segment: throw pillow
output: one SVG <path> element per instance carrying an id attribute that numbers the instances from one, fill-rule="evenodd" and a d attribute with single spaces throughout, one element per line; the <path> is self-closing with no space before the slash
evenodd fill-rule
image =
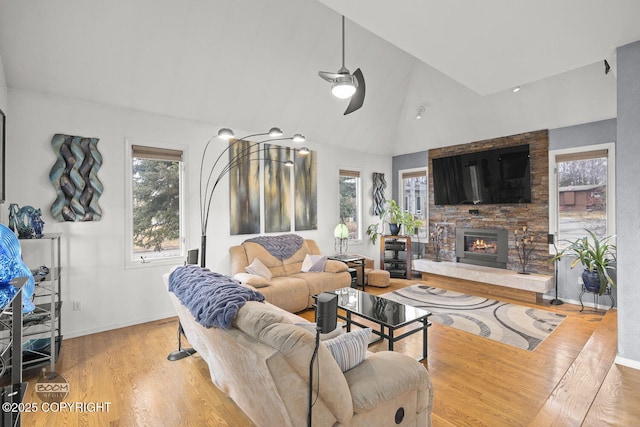
<path id="1" fill-rule="evenodd" d="M 345 372 L 357 366 L 365 360 L 371 332 L 371 328 L 364 328 L 344 334 L 332 339 L 323 342 L 334 358 L 343 372 Z"/>
<path id="2" fill-rule="evenodd" d="M 261 276 L 269 280 L 272 278 L 272 274 L 268 268 L 257 258 L 254 258 L 253 262 L 245 268 L 246 272 L 250 274 Z"/>
<path id="3" fill-rule="evenodd" d="M 238 273 L 233 276 L 234 280 L 238 280 L 242 284 L 247 284 L 252 286 L 258 288 L 264 287 L 269 285 L 269 280 L 262 276 L 248 273 Z"/>
<path id="4" fill-rule="evenodd" d="M 327 340 L 332 339 L 342 334 L 343 330 L 344 323 L 338 321 L 336 328 L 332 331 L 328 333 L 324 334 L 320 333 L 320 340 L 323 341 Z M 298 322 L 294 324 L 314 334 L 315 337 L 316 331 L 316 323 Z"/>
<path id="5" fill-rule="evenodd" d="M 322 255 L 313 255 L 307 254 L 304 259 L 301 268 L 301 272 L 323 272 L 327 261 L 327 257 Z"/>

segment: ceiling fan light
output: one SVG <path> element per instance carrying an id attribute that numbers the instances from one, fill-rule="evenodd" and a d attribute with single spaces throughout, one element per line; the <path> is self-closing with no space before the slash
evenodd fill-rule
<path id="1" fill-rule="evenodd" d="M 301 143 L 305 141 L 306 139 L 307 138 L 303 135 L 298 133 L 299 134 L 295 134 L 292 138 L 292 141 L 296 143 Z"/>
<path id="2" fill-rule="evenodd" d="M 281 129 L 277 127 L 274 127 L 269 130 L 268 135 L 270 137 L 279 137 L 283 135 L 283 133 Z"/>
<path id="3" fill-rule="evenodd" d="M 222 128 L 218 131 L 218 135 L 217 136 L 222 139 L 228 140 L 234 137 L 234 133 L 231 129 L 227 128 Z"/>
<path id="4" fill-rule="evenodd" d="M 331 90 L 333 95 L 338 98 L 343 99 L 349 98 L 356 92 L 356 88 L 355 84 L 351 81 L 340 81 L 333 84 Z"/>

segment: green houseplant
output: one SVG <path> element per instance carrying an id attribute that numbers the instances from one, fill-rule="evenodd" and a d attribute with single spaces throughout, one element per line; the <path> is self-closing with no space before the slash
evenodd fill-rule
<path id="1" fill-rule="evenodd" d="M 398 235 L 401 227 L 405 221 L 405 214 L 395 200 L 390 200 L 388 208 L 387 207 L 383 213 L 382 218 L 384 220 L 386 219 L 390 227 L 390 233 L 393 235 Z"/>
<path id="2" fill-rule="evenodd" d="M 583 282 L 587 290 L 602 295 L 605 291 L 608 285 L 616 286 L 615 279 L 611 276 L 610 272 L 615 270 L 616 256 L 616 246 L 611 242 L 612 236 L 608 236 L 603 238 L 598 238 L 595 233 L 587 229 L 588 235 L 578 239 L 573 242 L 569 241 L 570 245 L 558 252 L 556 256 L 551 259 L 554 261 L 560 259 L 565 256 L 575 257 L 569 267 L 574 268 L 579 262 L 584 268 L 582 275 Z"/>
<path id="3" fill-rule="evenodd" d="M 385 208 L 380 215 L 381 223 L 370 224 L 367 228 L 366 232 L 373 244 L 375 244 L 379 235 L 381 235 L 384 231 L 384 223 L 388 223 L 391 235 L 398 235 L 403 225 L 406 234 L 413 235 L 415 228 L 420 226 L 420 221 L 415 219 L 415 217 L 410 212 L 404 212 L 395 200 L 389 200 Z"/>

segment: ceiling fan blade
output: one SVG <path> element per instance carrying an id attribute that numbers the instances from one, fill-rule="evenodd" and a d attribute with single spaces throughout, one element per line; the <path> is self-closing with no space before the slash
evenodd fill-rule
<path id="1" fill-rule="evenodd" d="M 331 83 L 333 83 L 342 75 L 339 73 L 327 72 L 323 71 L 318 71 L 318 75 L 325 80 Z"/>
<path id="2" fill-rule="evenodd" d="M 345 115 L 349 114 L 357 110 L 362 107 L 364 101 L 365 95 L 365 81 L 362 73 L 359 67 L 353 74 L 358 83 L 358 86 L 355 93 L 351 98 L 350 102 L 344 114 Z"/>

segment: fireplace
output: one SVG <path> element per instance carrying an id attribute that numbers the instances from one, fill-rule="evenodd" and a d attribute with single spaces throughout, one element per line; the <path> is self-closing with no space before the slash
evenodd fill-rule
<path id="1" fill-rule="evenodd" d="M 456 228 L 456 257 L 458 262 L 491 267 L 502 268 L 507 269 L 508 251 L 508 237 L 507 230 L 501 229 L 461 228 Z"/>

